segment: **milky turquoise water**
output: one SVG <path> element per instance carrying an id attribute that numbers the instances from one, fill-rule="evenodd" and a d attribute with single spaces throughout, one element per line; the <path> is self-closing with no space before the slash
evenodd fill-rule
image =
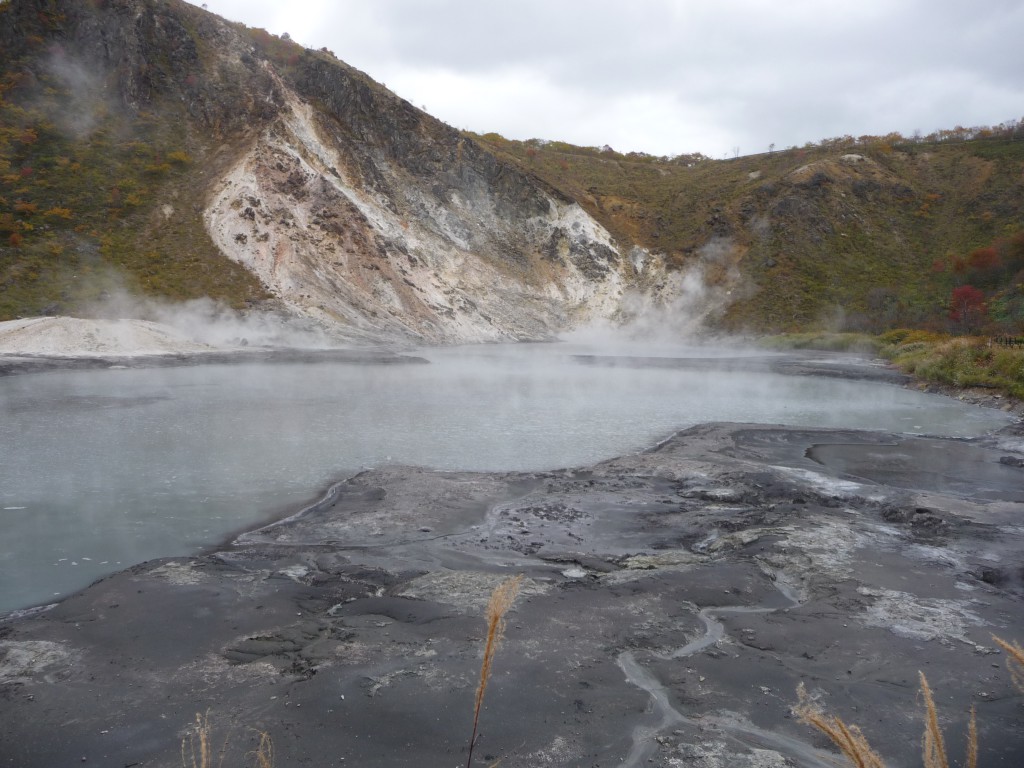
<path id="1" fill-rule="evenodd" d="M 812 377 L 581 365 L 569 353 L 583 351 L 563 345 L 517 345 L 424 351 L 431 364 L 349 365 L 345 364 L 227 365 L 47 373 L 0 378 L 0 612 L 51 601 L 114 571 L 151 558 L 193 553 L 302 504 L 332 481 L 384 462 L 463 470 L 535 470 L 581 465 L 649 447 L 675 430 L 707 421 L 737 421 L 859 428 L 961 436 L 977 435 L 1007 423 L 1002 415 L 950 400 L 881 384 Z"/>

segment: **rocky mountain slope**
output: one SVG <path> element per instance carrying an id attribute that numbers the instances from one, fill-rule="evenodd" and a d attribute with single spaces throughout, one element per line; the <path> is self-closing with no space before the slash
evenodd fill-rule
<path id="1" fill-rule="evenodd" d="M 6 302 L 6 315 L 73 310 L 111 290 L 83 287 L 80 273 L 92 267 L 93 283 L 109 282 L 112 268 L 134 289 L 182 298 L 206 294 L 240 303 L 266 301 L 339 329 L 350 338 L 405 338 L 438 342 L 539 338 L 580 323 L 616 315 L 626 291 L 661 284 L 658 264 L 630 259 L 604 228 L 572 200 L 414 107 L 334 58 L 229 22 L 179 1 L 125 0 L 88 4 L 18 0 L 3 7 L 5 149 L 4 157 L 5 283 L 26 296 Z M 91 195 L 69 206 L 60 191 L 68 166 L 103 166 L 124 149 L 128 156 Z M 264 294 L 231 270 L 228 289 L 188 278 L 227 257 L 256 276 Z M 49 101 L 33 102 L 40 87 L 50 94 Z"/>
<path id="2" fill-rule="evenodd" d="M 351 340 L 485 341 L 536 338 L 596 321 L 642 319 L 677 334 L 708 322 L 734 330 L 790 329 L 825 324 L 883 326 L 942 317 L 954 277 L 931 266 L 1024 227 L 1024 134 L 926 145 L 869 136 L 718 162 L 698 155 L 662 159 L 548 142 L 514 142 L 457 131 L 409 104 L 333 56 L 221 18 L 179 0 L 7 0 L 0 9 L 0 320 L 42 314 L 111 314 L 110 298 L 125 292 L 175 301 L 207 297 L 242 310 L 274 310 L 320 324 Z M 1024 296 L 1005 304 L 1024 324 Z"/>
<path id="3" fill-rule="evenodd" d="M 963 129 L 913 141 L 896 135 L 823 140 L 820 144 L 724 160 L 695 156 L 660 158 L 550 142 L 511 142 L 493 133 L 480 137 L 487 145 L 575 198 L 619 240 L 642 244 L 674 269 L 700 270 L 708 289 L 718 285 L 720 298 L 729 299 L 720 319 L 723 326 L 737 330 L 790 330 L 823 327 L 878 331 L 899 326 L 942 326 L 948 319 L 951 289 L 968 282 L 987 287 L 991 317 L 1012 333 L 1024 328 L 1024 293 L 1020 289 L 1024 257 L 1024 125 L 1013 123 L 994 129 Z M 994 245 L 1003 254 L 973 270 L 972 251 Z"/>

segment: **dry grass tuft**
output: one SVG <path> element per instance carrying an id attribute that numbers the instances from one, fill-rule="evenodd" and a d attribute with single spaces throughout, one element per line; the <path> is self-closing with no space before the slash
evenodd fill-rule
<path id="1" fill-rule="evenodd" d="M 838 717 L 825 714 L 810 699 L 802 682 L 798 687 L 798 703 L 792 710 L 799 720 L 818 729 L 827 735 L 856 768 L 885 768 L 884 760 L 871 748 L 866 738 L 857 726 L 847 724 Z M 924 768 L 950 768 L 942 733 L 938 723 L 938 715 L 930 687 L 924 674 L 919 672 L 921 690 L 925 705 L 925 728 L 923 736 L 922 753 Z M 972 706 L 968 730 L 967 754 L 962 768 L 977 768 L 978 748 L 976 716 Z"/>
<path id="2" fill-rule="evenodd" d="M 208 712 L 204 714 L 196 713 L 195 722 L 181 742 L 181 757 L 183 768 L 218 768 L 223 765 L 224 755 L 227 744 L 226 740 L 219 750 L 216 764 L 214 760 L 212 741 L 212 726 L 211 726 Z"/>
<path id="3" fill-rule="evenodd" d="M 473 751 L 476 741 L 479 717 L 487 685 L 491 672 L 494 657 L 504 634 L 505 626 L 504 616 L 513 604 L 524 578 L 521 574 L 504 581 L 496 587 L 491 596 L 485 611 L 488 628 L 483 660 L 475 699 L 473 725 L 467 762 L 467 768 L 471 765 Z"/>
<path id="4" fill-rule="evenodd" d="M 816 728 L 829 737 L 856 768 L 885 768 L 883 760 L 871 747 L 866 738 L 856 725 L 848 725 L 839 717 L 828 715 L 821 711 L 808 695 L 802 682 L 797 689 L 798 703 L 793 709 L 799 720 L 804 723 Z"/>
<path id="5" fill-rule="evenodd" d="M 254 753 L 255 761 L 255 768 L 273 768 L 274 764 L 274 756 L 273 743 L 269 734 L 264 731 L 259 731 L 259 743 Z"/>
<path id="6" fill-rule="evenodd" d="M 925 702 L 926 722 L 922 746 L 923 761 L 925 768 L 949 768 L 949 763 L 938 719 L 937 711 L 930 687 L 924 674 L 919 671 L 919 676 L 922 694 Z M 976 714 L 975 707 L 972 705 L 968 731 L 967 753 L 963 764 L 964 768 L 977 768 L 978 748 Z"/>
<path id="7" fill-rule="evenodd" d="M 993 639 L 1007 654 L 1007 667 L 1011 675 L 1014 685 L 1023 692 L 1024 690 L 1024 649 L 1017 641 L 1008 642 L 998 637 L 993 635 Z"/>
<path id="8" fill-rule="evenodd" d="M 196 713 L 195 722 L 189 729 L 181 744 L 181 760 L 183 768 L 223 768 L 228 742 L 227 736 L 215 756 L 213 751 L 212 728 L 208 712 L 204 714 Z M 267 732 L 259 731 L 259 742 L 257 748 L 246 756 L 254 758 L 254 768 L 274 768 L 274 753 L 272 740 Z"/>

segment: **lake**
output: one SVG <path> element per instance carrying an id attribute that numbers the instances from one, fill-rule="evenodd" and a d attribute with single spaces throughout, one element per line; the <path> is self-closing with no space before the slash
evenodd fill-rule
<path id="1" fill-rule="evenodd" d="M 1006 415 L 886 384 L 812 376 L 787 376 L 768 372 L 719 370 L 715 362 L 697 367 L 593 364 L 608 360 L 609 351 L 566 344 L 526 344 L 419 350 L 428 363 L 354 365 L 342 363 L 243 364 L 48 372 L 0 378 L 0 527 L 0 612 L 50 602 L 114 571 L 151 558 L 195 553 L 302 505 L 335 480 L 384 463 L 414 464 L 444 470 L 541 470 L 582 465 L 647 448 L 678 429 L 713 420 L 872 429 L 920 434 L 975 436 L 1009 423 Z M 670 362 L 689 357 L 728 361 L 745 352 L 679 348 L 644 349 L 633 345 L 615 354 L 658 356 Z"/>

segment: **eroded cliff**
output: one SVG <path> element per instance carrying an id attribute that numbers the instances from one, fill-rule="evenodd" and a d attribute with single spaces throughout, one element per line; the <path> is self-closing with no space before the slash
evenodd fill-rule
<path id="1" fill-rule="evenodd" d="M 395 335 L 431 341 L 481 341 L 539 338 L 589 320 L 614 316 L 626 287 L 637 283 L 633 264 L 622 258 L 609 234 L 574 203 L 544 189 L 522 173 L 504 166 L 454 131 L 402 102 L 397 126 L 361 121 L 359 109 L 337 105 L 337 112 L 318 110 L 294 88 L 280 81 L 286 107 L 252 141 L 215 187 L 204 216 L 208 232 L 221 251 L 253 271 L 274 295 L 297 312 L 366 336 Z M 340 71 L 317 73 L 341 92 L 361 86 Z"/>
<path id="2" fill-rule="evenodd" d="M 28 105 L 39 87 L 50 88 L 52 99 L 30 113 L 13 105 L 4 118 L 65 121 L 40 138 L 40 147 L 66 161 L 41 169 L 48 181 L 81 155 L 92 173 L 92 195 L 77 196 L 68 218 L 90 217 L 98 247 L 87 241 L 81 223 L 72 234 L 37 237 L 26 245 L 61 251 L 65 268 L 51 277 L 57 296 L 47 310 L 60 312 L 84 303 L 79 274 L 97 250 L 104 267 L 119 271 L 131 289 L 167 294 L 224 296 L 236 304 L 263 301 L 250 290 L 221 290 L 237 276 L 192 281 L 218 262 L 240 264 L 257 277 L 273 307 L 313 319 L 349 339 L 455 342 L 546 338 L 558 331 L 618 315 L 625 296 L 666 289 L 660 259 L 633 256 L 571 198 L 401 99 L 333 56 L 223 19 L 178 0 L 110 0 L 101 4 L 15 0 L 4 5 L 10 95 Z M 39 196 L 32 215 L 53 204 L 21 178 L 23 197 Z M 8 311 L 32 315 L 37 291 Z M 65 222 L 47 221 L 56 233 Z"/>

